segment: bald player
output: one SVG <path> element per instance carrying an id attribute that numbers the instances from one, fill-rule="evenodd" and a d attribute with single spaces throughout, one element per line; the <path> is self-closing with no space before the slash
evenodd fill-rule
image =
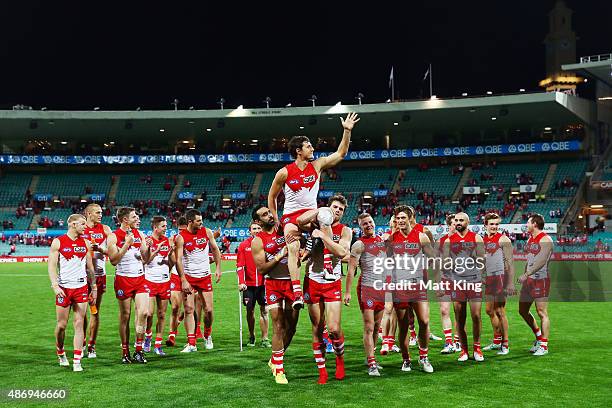
<path id="1" fill-rule="evenodd" d="M 97 358 L 95 346 L 99 327 L 99 314 L 104 293 L 106 292 L 106 272 L 107 250 L 106 239 L 112 232 L 110 227 L 101 223 L 102 219 L 102 209 L 100 205 L 93 203 L 85 207 L 84 212 L 86 219 L 86 227 L 82 235 L 84 239 L 89 241 L 91 245 L 93 263 L 96 280 L 97 294 L 95 306 L 96 313 L 91 313 L 91 318 L 89 328 L 89 340 L 87 350 L 87 358 Z M 85 334 L 87 329 L 87 318 L 85 314 L 84 322 Z"/>
<path id="2" fill-rule="evenodd" d="M 455 215 L 455 228 L 456 232 L 447 239 L 443 246 L 443 260 L 452 260 L 452 276 L 453 284 L 451 293 L 457 325 L 457 331 L 459 335 L 462 349 L 458 361 L 462 362 L 468 360 L 468 346 L 466 328 L 466 317 L 468 305 L 470 310 L 473 325 L 473 356 L 475 361 L 480 362 L 484 360 L 480 342 L 482 323 L 481 316 L 482 294 L 482 274 L 485 265 L 484 254 L 484 243 L 482 237 L 469 230 L 469 216 L 462 212 Z"/>

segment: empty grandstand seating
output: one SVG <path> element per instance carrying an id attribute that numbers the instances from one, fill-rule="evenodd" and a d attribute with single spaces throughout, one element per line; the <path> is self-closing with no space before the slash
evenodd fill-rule
<path id="1" fill-rule="evenodd" d="M 555 197 L 573 197 L 576 193 L 577 188 L 584 177 L 587 164 L 587 162 L 583 160 L 578 160 L 574 161 L 563 161 L 558 163 L 554 180 L 548 191 L 548 196 Z M 562 185 L 564 180 L 568 180 L 572 183 L 571 187 Z"/>
<path id="2" fill-rule="evenodd" d="M 59 173 L 41 174 L 39 180 L 36 192 L 46 194 L 48 193 L 61 198 L 66 197 L 79 197 L 87 194 L 86 187 L 90 188 L 91 193 L 100 194 L 108 194 L 111 186 L 111 179 L 110 175 L 103 173 L 86 173 L 72 172 L 70 173 Z"/>
<path id="3" fill-rule="evenodd" d="M 27 173 L 9 173 L 7 174 L 3 174 L 0 178 L 0 207 L 16 207 L 21 202 L 25 200 L 25 194 L 32 180 L 32 175 Z"/>

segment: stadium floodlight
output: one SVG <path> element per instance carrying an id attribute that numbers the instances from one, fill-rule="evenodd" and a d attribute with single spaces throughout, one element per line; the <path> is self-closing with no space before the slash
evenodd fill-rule
<path id="1" fill-rule="evenodd" d="M 175 111 L 179 109 L 178 108 L 179 100 L 176 98 L 174 98 L 173 102 L 170 104 L 174 106 L 174 109 Z"/>
<path id="2" fill-rule="evenodd" d="M 492 122 L 493 121 L 497 120 L 497 117 L 491 117 Z"/>
<path id="3" fill-rule="evenodd" d="M 464 97 L 468 96 L 468 93 L 464 92 L 460 95 Z"/>
<path id="4" fill-rule="evenodd" d="M 303 130 L 304 128 L 304 126 L 299 126 L 299 129 Z"/>
<path id="5" fill-rule="evenodd" d="M 521 88 L 520 87 L 519 92 L 525 92 L 526 91 L 525 88 Z"/>
<path id="6" fill-rule="evenodd" d="M 361 105 L 362 105 L 362 99 L 364 98 L 364 94 L 360 92 L 359 92 L 356 98 L 354 98 L 358 100 L 358 104 Z"/>
<path id="7" fill-rule="evenodd" d="M 206 128 L 207 133 L 208 132 L 211 132 L 213 130 L 210 128 Z"/>
<path id="8" fill-rule="evenodd" d="M 100 107 L 94 107 L 93 110 L 95 111 L 99 111 L 100 109 Z"/>
<path id="9" fill-rule="evenodd" d="M 43 107 L 42 106 L 41 111 L 46 111 L 47 109 L 47 107 Z"/>
<path id="10" fill-rule="evenodd" d="M 384 102 L 388 103 L 391 103 L 391 99 L 388 99 Z"/>
<path id="11" fill-rule="evenodd" d="M 317 96 L 313 94 L 308 100 L 312 102 L 312 107 L 315 107 L 316 105 Z"/>
<path id="12" fill-rule="evenodd" d="M 601 204 L 592 204 L 594 205 L 590 205 L 590 208 L 596 209 L 599 208 L 603 208 L 603 205 Z"/>
<path id="13" fill-rule="evenodd" d="M 432 100 L 436 100 L 437 98 L 437 96 L 435 95 L 431 95 L 430 99 Z"/>
<path id="14" fill-rule="evenodd" d="M 224 103 L 227 101 L 222 97 L 217 101 L 217 105 L 218 104 L 220 105 L 220 109 L 223 110 L 224 108 Z"/>
<path id="15" fill-rule="evenodd" d="M 552 129 L 552 128 L 548 126 L 543 128 L 545 129 L 543 130 L 547 131 L 551 131 Z"/>
<path id="16" fill-rule="evenodd" d="M 263 102 L 265 102 L 267 110 L 268 109 L 270 108 L 271 99 L 268 95 L 264 100 Z"/>
<path id="17" fill-rule="evenodd" d="M 164 128 L 160 128 L 159 131 L 163 133 L 164 131 L 165 133 L 165 129 Z"/>
<path id="18" fill-rule="evenodd" d="M 491 91 L 487 91 L 486 93 L 487 95 L 491 95 L 494 93 Z"/>
<path id="19" fill-rule="evenodd" d="M 66 141 L 61 141 L 60 143 L 63 145 L 67 145 L 69 143 Z"/>
<path id="20" fill-rule="evenodd" d="M 394 122 L 393 124 L 394 126 L 398 126 L 400 124 L 398 122 Z"/>
<path id="21" fill-rule="evenodd" d="M 287 103 L 286 106 L 287 108 L 292 107 L 292 104 L 291 103 Z"/>
<path id="22" fill-rule="evenodd" d="M 195 110 L 194 106 L 190 106 L 189 109 L 190 110 Z"/>

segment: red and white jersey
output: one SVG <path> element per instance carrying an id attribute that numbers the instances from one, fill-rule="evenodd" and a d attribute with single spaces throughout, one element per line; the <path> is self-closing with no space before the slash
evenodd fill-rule
<path id="1" fill-rule="evenodd" d="M 144 269 L 142 261 L 142 255 L 140 251 L 142 240 L 140 232 L 136 229 L 131 229 L 132 233 L 134 237 L 134 241 L 127 251 L 116 266 L 116 275 L 128 277 L 137 277 L 144 274 Z M 120 228 L 114 232 L 117 238 L 117 248 L 120 249 L 125 243 L 126 232 Z"/>
<path id="2" fill-rule="evenodd" d="M 502 248 L 498 240 L 504 235 L 498 232 L 492 236 L 485 234 L 483 238 L 485 250 L 485 268 L 487 276 L 500 276 L 504 274 L 505 269 L 504 256 Z"/>
<path id="3" fill-rule="evenodd" d="M 438 243 L 438 256 L 442 256 L 445 243 L 449 238 L 449 234 L 444 234 L 446 235 L 441 236 Z M 452 270 L 444 267 L 445 263 L 443 259 L 442 262 L 442 270 L 441 268 L 442 277 L 451 279 L 450 278 L 452 274 Z"/>
<path id="4" fill-rule="evenodd" d="M 380 236 L 375 235 L 371 237 L 362 237 L 353 244 L 353 248 L 357 245 L 363 245 L 363 251 L 359 258 L 359 266 L 361 270 L 360 280 L 361 286 L 373 287 L 375 282 L 382 280 L 383 274 L 375 272 L 375 264 L 384 265 L 384 260 L 387 256 L 387 250 L 386 245 Z M 375 260 L 379 258 L 379 262 Z"/>
<path id="5" fill-rule="evenodd" d="M 284 236 L 279 234 L 276 229 L 269 233 L 262 231 L 257 235 L 262 241 L 266 259 L 266 262 L 271 261 L 286 245 Z M 285 280 L 290 279 L 290 276 L 288 266 L 288 257 L 286 254 L 269 272 L 266 276 L 267 279 L 281 279 Z"/>
<path id="6" fill-rule="evenodd" d="M 170 281 L 170 274 L 168 262 L 168 258 L 170 251 L 170 243 L 167 237 L 163 236 L 159 241 L 152 236 L 151 235 L 152 243 L 150 250 L 152 253 L 159 248 L 159 252 L 153 258 L 149 263 L 145 264 L 145 279 L 151 282 L 158 283 L 164 283 Z"/>
<path id="7" fill-rule="evenodd" d="M 423 225 L 419 223 L 416 223 L 412 228 L 412 230 L 415 230 L 420 233 L 424 233 L 424 229 L 425 229 Z"/>
<path id="8" fill-rule="evenodd" d="M 286 166 L 288 174 L 284 186 L 284 193 L 285 197 L 284 210 L 283 214 L 290 214 L 300 210 L 317 208 L 317 199 L 320 181 L 320 177 L 312 163 L 308 163 L 303 172 L 294 162 Z"/>
<path id="9" fill-rule="evenodd" d="M 538 261 L 544 256 L 540 242 L 542 238 L 543 238 L 549 235 L 542 231 L 535 238 L 531 236 L 529 238 L 526 245 L 527 257 L 527 266 L 530 268 Z M 548 263 L 552 254 L 551 250 L 543 267 L 535 273 L 529 276 L 532 279 L 538 280 L 548 278 Z M 548 244 L 546 245 L 552 245 L 552 243 Z"/>
<path id="10" fill-rule="evenodd" d="M 257 270 L 252 253 L 251 244 L 254 237 L 249 237 L 239 245 L 237 253 L 237 272 L 239 284 L 245 284 L 248 286 L 260 286 L 264 284 L 262 275 Z"/>
<path id="11" fill-rule="evenodd" d="M 309 278 L 319 283 L 323 284 L 332 283 L 342 278 L 342 259 L 330 254 L 331 256 L 333 268 L 334 280 L 328 279 L 330 280 L 325 279 L 324 262 L 324 254 L 323 250 L 320 250 L 311 254 L 306 267 L 307 273 Z M 331 226 L 332 232 L 332 238 L 335 243 L 338 243 L 342 237 L 342 233 L 345 225 L 339 223 Z"/>
<path id="12" fill-rule="evenodd" d="M 206 229 L 203 225 L 195 234 L 186 229 L 179 232 L 184 241 L 183 246 L 183 266 L 185 274 L 195 278 L 202 278 L 211 275 L 209 256 L 209 240 L 207 234 Z"/>
<path id="13" fill-rule="evenodd" d="M 480 282 L 482 279 L 482 271 L 478 268 L 475 260 L 477 255 L 476 250 L 477 243 L 476 240 L 476 234 L 469 230 L 463 238 L 458 232 L 452 235 L 448 238 L 450 243 L 450 256 L 453 260 L 454 267 L 453 272 L 453 279 L 458 280 L 464 280 L 468 282 Z"/>
<path id="14" fill-rule="evenodd" d="M 424 275 L 425 259 L 420 240 L 420 231 L 414 228 L 405 236 L 401 231 L 397 231 L 391 235 L 390 244 L 395 262 L 395 282 L 399 282 L 403 280 L 409 280 L 411 281 L 424 279 Z"/>
<path id="15" fill-rule="evenodd" d="M 107 237 L 104 230 L 104 224 L 99 223 L 92 227 L 87 227 L 81 237 L 89 241 L 93 244 L 97 244 L 100 248 L 106 248 L 106 241 Z M 103 254 L 97 251 L 92 251 L 92 260 L 94 265 L 95 271 L 94 271 L 96 276 L 106 276 L 106 263 L 107 257 Z"/>
<path id="16" fill-rule="evenodd" d="M 74 240 L 67 235 L 61 235 L 58 239 L 60 243 L 59 254 L 59 260 L 58 283 L 61 287 L 71 289 L 80 288 L 87 284 L 86 259 L 87 251 L 87 246 L 85 240 L 81 237 Z"/>

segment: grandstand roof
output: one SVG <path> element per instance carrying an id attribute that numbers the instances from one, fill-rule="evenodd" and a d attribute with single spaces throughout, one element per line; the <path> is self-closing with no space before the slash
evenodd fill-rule
<path id="1" fill-rule="evenodd" d="M 302 134 L 321 137 L 340 135 L 339 116 L 350 111 L 358 112 L 362 118 L 355 136 L 391 134 L 396 141 L 412 136 L 425 134 L 479 131 L 491 129 L 537 128 L 589 122 L 591 109 L 589 101 L 571 95 L 554 93 L 524 93 L 509 95 L 440 99 L 374 104 L 252 109 L 140 111 L 56 111 L 6 110 L 0 111 L 0 137 L 6 145 L 18 146 L 31 139 L 55 141 L 118 140 L 176 140 L 211 137 L 217 140 L 246 139 L 268 139 Z"/>
<path id="2" fill-rule="evenodd" d="M 605 54 L 593 56 L 581 57 L 580 63 L 562 65 L 562 69 L 566 71 L 572 71 L 583 75 L 592 78 L 599 80 L 605 83 L 609 86 L 612 86 L 612 53 L 608 54 Z"/>

